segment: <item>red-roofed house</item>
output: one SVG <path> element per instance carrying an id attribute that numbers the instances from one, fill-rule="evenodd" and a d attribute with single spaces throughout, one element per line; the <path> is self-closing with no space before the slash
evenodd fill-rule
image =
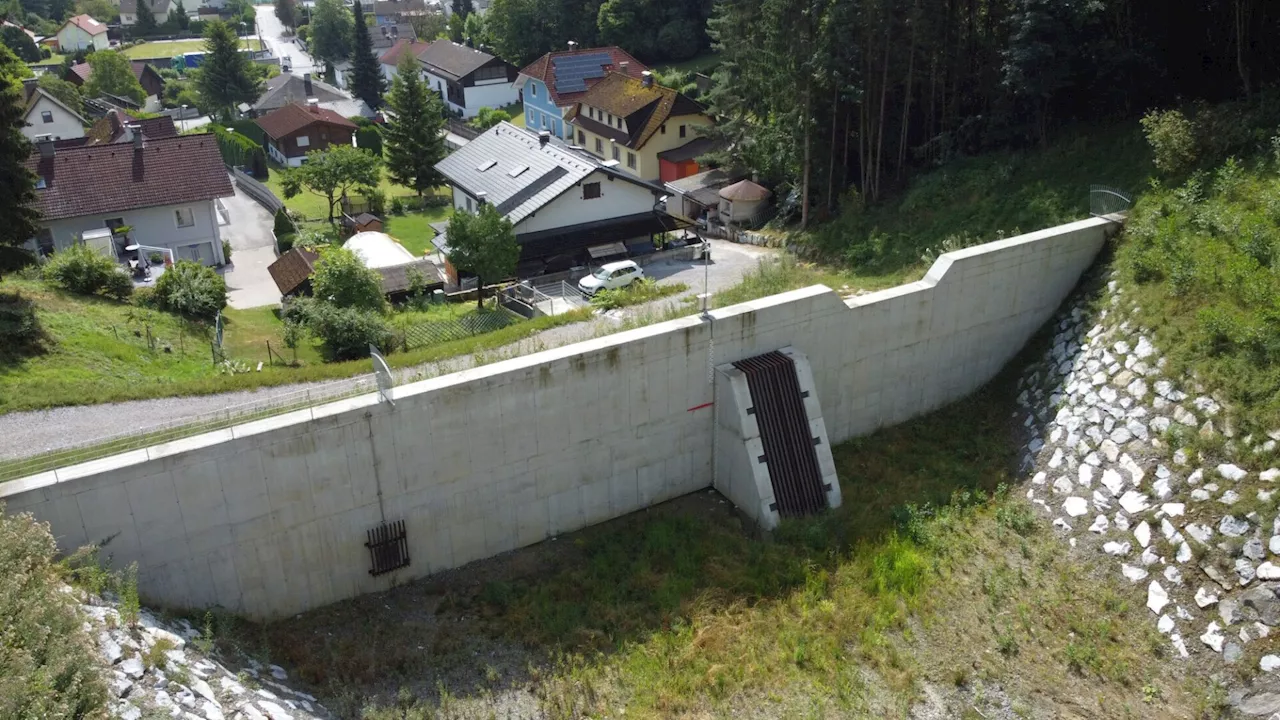
<path id="1" fill-rule="evenodd" d="M 177 259 L 190 259 L 210 265 L 225 264 L 215 204 L 216 199 L 235 194 L 213 135 L 208 134 L 152 139 L 137 131 L 128 143 L 75 147 L 55 147 L 54 142 L 41 142 L 26 161 L 26 167 L 37 176 L 36 206 L 41 215 L 42 230 L 32 242 L 33 249 L 45 255 L 71 246 L 86 231 L 130 226 L 129 239 L 140 244 L 173 249 Z M 119 250 L 128 242 L 122 236 L 116 239 Z"/>
<path id="2" fill-rule="evenodd" d="M 334 111 L 319 107 L 318 103 L 312 102 L 305 106 L 299 103 L 288 104 L 260 118 L 255 121 L 266 135 L 268 155 L 275 161 L 291 167 L 298 167 L 305 162 L 307 152 L 341 144 L 353 145 L 356 125 Z"/>
<path id="3" fill-rule="evenodd" d="M 77 15 L 68 19 L 57 32 L 58 47 L 61 52 L 68 53 L 91 48 L 98 50 L 110 49 L 106 25 L 87 15 Z"/>
<path id="4" fill-rule="evenodd" d="M 398 40 L 380 56 L 381 71 L 389 84 L 397 71 L 399 63 L 404 56 L 408 55 L 415 58 L 429 47 L 431 43 L 418 41 L 403 38 Z"/>
<path id="5" fill-rule="evenodd" d="M 514 88 L 523 91 L 526 128 L 537 130 L 548 130 L 558 137 L 568 140 L 573 139 L 572 130 L 564 120 L 565 113 L 595 84 L 612 71 L 638 78 L 648 68 L 620 47 L 608 47 L 547 53 L 521 70 Z"/>

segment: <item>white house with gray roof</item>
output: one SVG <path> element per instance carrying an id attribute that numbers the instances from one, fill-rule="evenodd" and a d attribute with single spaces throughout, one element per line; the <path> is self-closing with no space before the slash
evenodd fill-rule
<path id="1" fill-rule="evenodd" d="M 538 274 L 537 264 L 557 257 L 580 265 L 600 256 L 590 249 L 613 244 L 652 240 L 654 235 L 676 228 L 678 223 L 657 204 L 665 189 L 623 172 L 591 155 L 574 149 L 547 134 L 541 135 L 503 122 L 480 135 L 435 165 L 452 186 L 455 211 L 475 212 L 481 203 L 491 204 L 512 223 L 522 250 L 522 275 Z M 437 243 L 447 245 L 447 237 Z"/>
<path id="2" fill-rule="evenodd" d="M 514 84 L 518 77 L 518 69 L 509 63 L 484 51 L 446 40 L 436 40 L 416 56 L 422 68 L 425 79 L 430 88 L 439 93 L 447 109 L 466 118 L 475 117 L 482 107 L 500 108 L 518 102 L 520 95 Z"/>

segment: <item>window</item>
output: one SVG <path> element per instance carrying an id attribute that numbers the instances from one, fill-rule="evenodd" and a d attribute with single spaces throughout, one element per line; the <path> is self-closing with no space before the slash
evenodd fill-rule
<path id="1" fill-rule="evenodd" d="M 585 135 L 583 131 L 579 130 L 577 133 L 577 141 L 580 146 L 585 146 Z"/>
<path id="2" fill-rule="evenodd" d="M 515 168 L 508 172 L 509 177 L 516 178 L 525 172 L 530 168 L 526 165 L 522 165 Z"/>
<path id="3" fill-rule="evenodd" d="M 43 123 L 49 124 L 53 122 L 53 117 L 51 111 L 42 111 L 41 116 Z"/>
<path id="4" fill-rule="evenodd" d="M 531 97 L 537 97 L 537 82 L 533 83 L 530 83 L 531 93 Z"/>
<path id="5" fill-rule="evenodd" d="M 602 139 L 596 137 L 595 144 L 595 150 L 596 154 L 603 155 L 603 146 Z"/>
<path id="6" fill-rule="evenodd" d="M 51 229 L 46 227 L 41 229 L 36 236 L 38 248 L 41 256 L 47 257 L 53 254 L 55 250 L 54 238 Z"/>
<path id="7" fill-rule="evenodd" d="M 620 159 L 620 152 L 619 148 L 615 145 L 613 145 L 612 150 L 612 159 L 616 161 Z"/>
<path id="8" fill-rule="evenodd" d="M 104 221 L 105 227 L 115 234 L 119 228 L 125 225 L 125 224 L 122 218 L 111 218 Z"/>
<path id="9" fill-rule="evenodd" d="M 320 133 L 320 140 L 322 141 L 326 141 L 327 139 L 327 132 L 323 130 Z"/>
<path id="10" fill-rule="evenodd" d="M 532 125 L 535 119 L 534 116 L 534 111 L 531 109 L 526 112 L 526 125 Z"/>
<path id="11" fill-rule="evenodd" d="M 665 134 L 666 130 L 665 124 L 661 124 L 663 125 L 660 125 L 660 134 Z"/>
<path id="12" fill-rule="evenodd" d="M 585 183 L 583 186 L 583 199 L 596 199 L 601 197 L 601 185 L 598 181 L 591 183 Z"/>
<path id="13" fill-rule="evenodd" d="M 541 127 L 545 129 L 548 125 L 548 119 L 546 113 L 540 113 L 541 117 Z"/>
<path id="14" fill-rule="evenodd" d="M 467 196 L 465 203 L 467 212 L 473 212 L 473 202 L 471 198 Z"/>
<path id="15" fill-rule="evenodd" d="M 180 208 L 175 210 L 175 219 L 177 227 L 182 228 L 193 227 L 195 224 L 193 212 L 191 208 Z"/>
<path id="16" fill-rule="evenodd" d="M 496 79 L 505 79 L 507 75 L 506 67 L 502 65 L 487 67 L 483 67 L 475 71 L 473 77 L 475 81 L 491 80 Z"/>
<path id="17" fill-rule="evenodd" d="M 484 162 L 480 165 L 476 167 L 477 172 L 484 172 L 496 165 L 496 160 L 490 159 Z"/>
<path id="18" fill-rule="evenodd" d="M 682 124 L 679 127 L 679 138 L 686 138 L 686 125 Z"/>
<path id="19" fill-rule="evenodd" d="M 627 166 L 632 169 L 636 169 L 636 155 L 632 152 L 628 151 L 627 156 Z"/>
<path id="20" fill-rule="evenodd" d="M 308 147 L 310 143 L 309 140 L 309 136 L 305 135 L 301 135 L 296 137 L 296 145 L 299 147 Z"/>

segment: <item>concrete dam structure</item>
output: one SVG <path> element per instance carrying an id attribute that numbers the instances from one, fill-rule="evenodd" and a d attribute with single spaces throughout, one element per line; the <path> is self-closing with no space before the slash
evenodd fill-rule
<path id="1" fill-rule="evenodd" d="M 921 415 L 966 395 L 994 377 L 1065 299 L 1119 224 L 1095 218 L 944 254 L 919 281 L 847 300 L 819 285 L 399 387 L 392 405 L 371 394 L 0 484 L 0 502 L 49 522 L 63 550 L 111 538 L 106 550 L 118 568 L 137 561 L 140 591 L 150 604 L 191 608 L 218 606 L 257 619 L 276 619 L 498 554 L 714 486 L 767 527 L 789 508 L 840 502 L 828 446 Z M 793 363 L 783 396 L 761 401 L 748 375 Z M 793 418 L 780 430 L 761 430 L 753 412 L 758 405 L 773 417 Z M 800 422 L 809 422 L 814 451 L 800 451 Z M 795 479 L 793 489 L 774 493 L 775 476 Z M 742 363 L 772 353 L 768 366 Z"/>

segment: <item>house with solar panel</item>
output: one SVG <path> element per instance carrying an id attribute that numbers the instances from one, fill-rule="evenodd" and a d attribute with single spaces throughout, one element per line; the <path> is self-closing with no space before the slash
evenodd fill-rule
<path id="1" fill-rule="evenodd" d="M 662 187 L 620 170 L 615 163 L 604 161 L 570 147 L 546 131 L 536 132 L 503 122 L 483 133 L 435 165 L 451 186 L 456 212 L 475 212 L 481 204 L 490 204 L 512 223 L 521 251 L 519 275 L 524 278 L 626 256 L 632 252 L 652 251 L 654 237 L 689 225 L 668 215 L 659 200 L 668 192 Z M 434 243 L 448 257 L 448 234 L 439 236 Z M 456 272 L 449 270 L 453 282 L 457 282 Z"/>
<path id="2" fill-rule="evenodd" d="M 701 104 L 673 89 L 657 85 L 649 71 L 642 71 L 639 78 L 620 72 L 610 72 L 583 92 L 564 117 L 574 131 L 573 144 L 605 161 L 616 161 L 620 170 L 649 181 L 671 182 L 702 171 L 697 159 L 713 149 L 713 142 L 700 132 L 714 123 Z"/>
<path id="3" fill-rule="evenodd" d="M 448 110 L 465 118 L 475 117 L 482 107 L 499 108 L 518 102 L 520 93 L 513 87 L 519 71 L 513 65 L 484 51 L 446 40 L 436 40 L 416 55 L 428 86 L 439 94 Z"/>
<path id="4" fill-rule="evenodd" d="M 554 136 L 572 141 L 572 130 L 564 119 L 564 115 L 586 92 L 594 84 L 611 72 L 617 72 L 637 78 L 648 68 L 625 51 L 615 46 L 577 50 L 571 42 L 569 50 L 547 53 L 520 70 L 514 87 L 523 94 L 526 128 L 538 130 L 549 130 Z"/>

